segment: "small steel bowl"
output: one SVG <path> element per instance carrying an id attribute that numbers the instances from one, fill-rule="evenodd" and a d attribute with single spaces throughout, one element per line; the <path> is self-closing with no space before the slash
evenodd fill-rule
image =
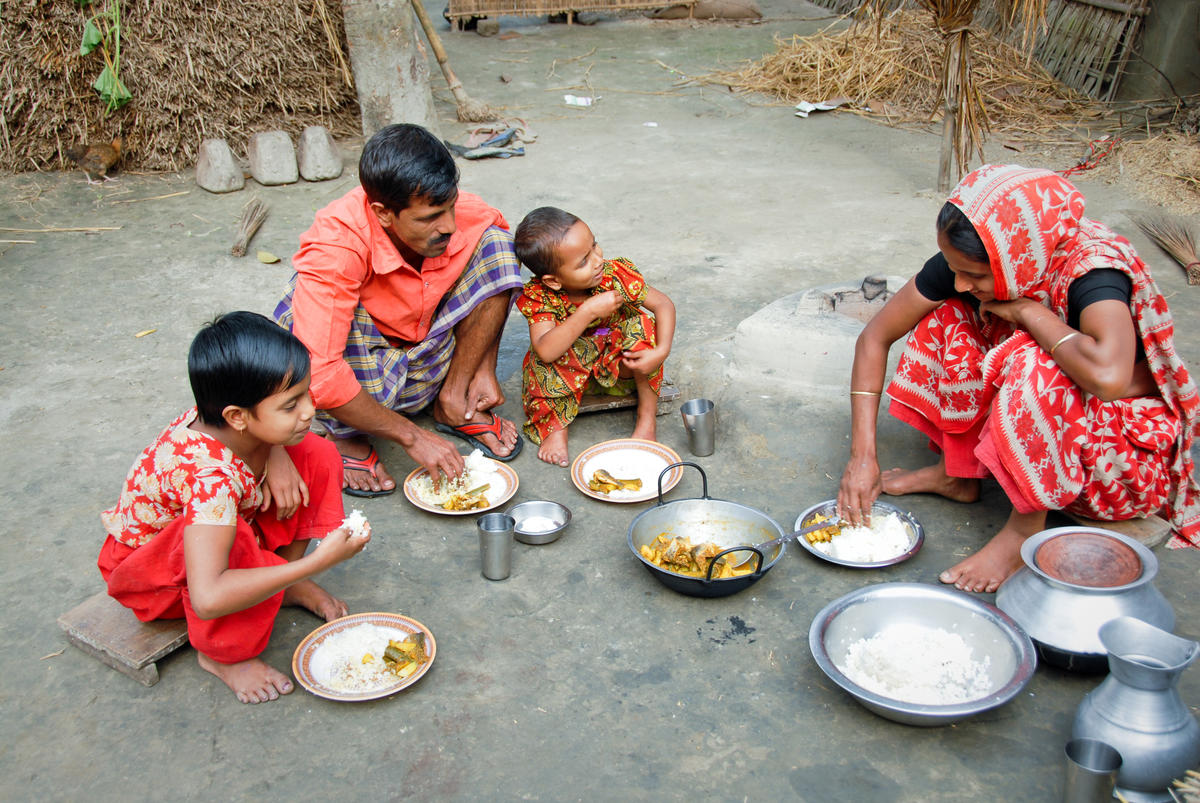
<path id="1" fill-rule="evenodd" d="M 899 555 L 885 560 L 870 562 L 857 562 L 840 559 L 827 554 L 817 549 L 803 537 L 796 539 L 797 543 L 808 552 L 819 559 L 839 565 L 854 568 L 880 568 L 894 565 L 909 559 L 921 549 L 925 537 L 923 526 L 912 514 L 888 502 L 876 500 L 872 508 L 872 516 L 881 516 L 893 513 L 899 516 L 909 530 L 911 541 L 909 549 Z M 814 505 L 802 512 L 796 521 L 794 529 L 799 530 L 811 524 L 818 514 L 835 519 L 837 514 L 837 500 L 828 500 Z"/>
<path id="2" fill-rule="evenodd" d="M 557 502 L 546 500 L 533 500 L 519 503 L 506 511 L 514 520 L 514 536 L 517 541 L 532 545 L 542 545 L 556 541 L 572 519 L 571 511 L 565 506 Z M 534 517 L 549 519 L 555 526 L 551 529 L 530 530 L 523 527 L 524 522 Z"/>
<path id="3" fill-rule="evenodd" d="M 994 606 L 957 590 L 915 583 L 885 583 L 858 589 L 830 603 L 817 614 L 810 627 L 809 647 L 821 671 L 867 709 L 886 719 L 917 726 L 938 726 L 952 723 L 1008 703 L 1030 682 L 1038 661 L 1032 639 L 1007 615 Z M 991 689 L 984 697 L 947 705 L 913 703 L 884 696 L 856 684 L 842 670 L 850 644 L 882 632 L 889 624 L 912 623 L 956 633 L 971 647 L 974 660 L 987 658 Z"/>

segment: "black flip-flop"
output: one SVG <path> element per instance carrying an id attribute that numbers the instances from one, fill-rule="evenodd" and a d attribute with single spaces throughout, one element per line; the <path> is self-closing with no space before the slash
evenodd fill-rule
<path id="1" fill-rule="evenodd" d="M 435 422 L 435 427 L 437 431 L 463 439 L 475 448 L 479 449 L 487 457 L 503 462 L 508 462 L 514 459 L 522 450 L 524 441 L 519 431 L 512 450 L 508 455 L 502 456 L 497 455 L 492 449 L 474 436 L 481 434 L 492 434 L 499 442 L 502 429 L 501 418 L 492 412 L 492 422 L 488 424 L 472 421 L 457 427 L 440 422 Z"/>

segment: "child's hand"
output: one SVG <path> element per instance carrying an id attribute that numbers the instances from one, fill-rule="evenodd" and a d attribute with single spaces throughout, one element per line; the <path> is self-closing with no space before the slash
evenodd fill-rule
<path id="1" fill-rule="evenodd" d="M 263 501 L 259 509 L 265 512 L 274 500 L 276 508 L 276 515 L 279 520 L 286 520 L 296 513 L 300 507 L 309 505 L 309 492 L 298 471 L 284 448 L 280 446 L 271 447 L 267 462 L 266 474 L 262 485 Z"/>
<path id="2" fill-rule="evenodd" d="M 622 352 L 622 362 L 633 372 L 646 375 L 650 375 L 664 363 L 667 356 L 666 350 L 657 348 L 634 351 L 627 350 Z"/>
<path id="3" fill-rule="evenodd" d="M 624 301 L 622 297 L 616 290 L 609 290 L 590 297 L 579 307 L 595 319 L 605 319 L 618 309 Z"/>
<path id="4" fill-rule="evenodd" d="M 353 536 L 347 528 L 341 527 L 330 532 L 320 542 L 312 554 L 320 560 L 326 569 L 352 557 L 361 551 L 371 539 L 370 523 L 365 526 L 365 534 L 360 537 Z"/>

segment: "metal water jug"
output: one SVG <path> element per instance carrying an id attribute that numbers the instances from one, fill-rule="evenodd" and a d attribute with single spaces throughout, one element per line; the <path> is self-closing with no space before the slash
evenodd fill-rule
<path id="1" fill-rule="evenodd" d="M 1105 742 L 1119 751 L 1123 760 L 1117 778 L 1117 791 L 1132 803 L 1173 800 L 1168 790 L 1173 780 L 1200 764 L 1200 726 L 1180 697 L 1177 686 L 1180 675 L 1200 654 L 1200 644 L 1177 636 L 1138 619 L 1122 615 L 1101 626 L 1099 636 L 1107 652 L 1110 674 L 1080 704 L 1073 724 L 1072 738 L 1089 737 Z"/>

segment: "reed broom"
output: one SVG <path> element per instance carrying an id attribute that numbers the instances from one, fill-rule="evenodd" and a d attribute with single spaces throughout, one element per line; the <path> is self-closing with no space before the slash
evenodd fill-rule
<path id="1" fill-rule="evenodd" d="M 1189 285 L 1200 285 L 1200 258 L 1196 253 L 1195 241 L 1187 224 L 1180 219 L 1164 215 L 1135 218 L 1135 222 L 1141 230 L 1161 248 L 1184 268 Z"/>
<path id="2" fill-rule="evenodd" d="M 266 219 L 269 207 L 262 201 L 255 196 L 244 206 L 235 241 L 231 248 L 231 255 L 239 257 L 244 256 L 250 240 Z"/>

